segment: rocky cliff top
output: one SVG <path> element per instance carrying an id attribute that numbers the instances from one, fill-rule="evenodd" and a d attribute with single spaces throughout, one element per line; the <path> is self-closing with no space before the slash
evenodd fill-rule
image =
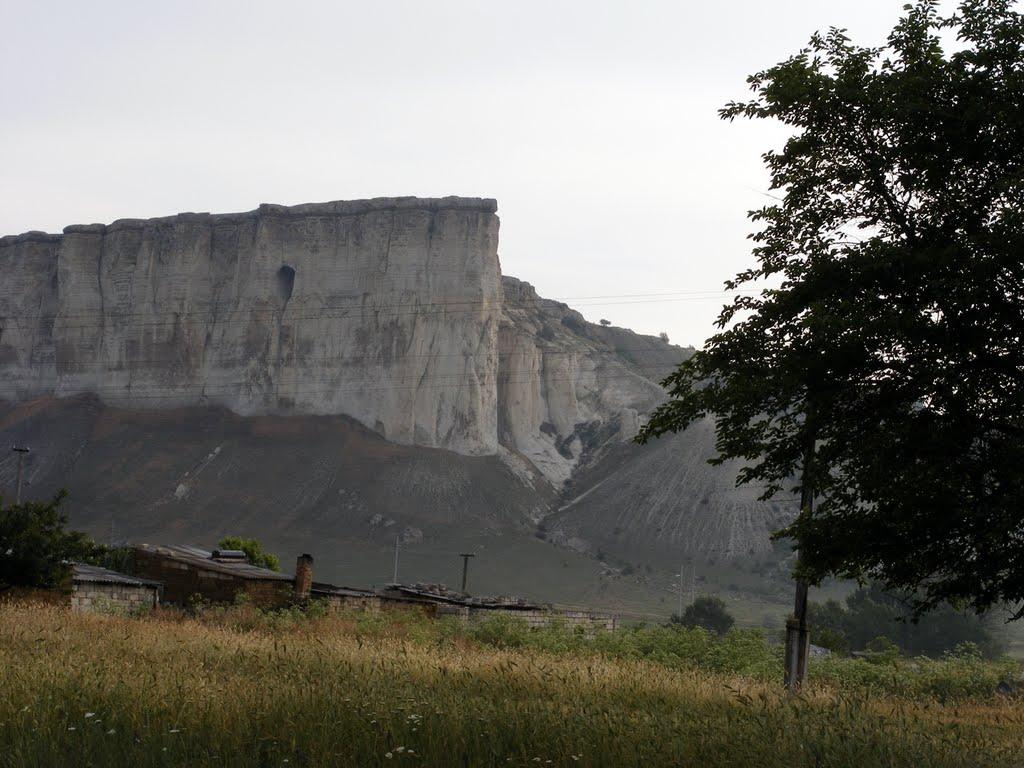
<path id="1" fill-rule="evenodd" d="M 171 225 L 181 223 L 193 223 L 211 226 L 240 224 L 252 219 L 272 217 L 293 219 L 311 217 L 351 216 L 386 210 L 421 210 L 426 211 L 457 210 L 493 213 L 497 212 L 497 200 L 488 198 L 448 196 L 441 198 L 383 197 L 369 199 L 300 204 L 292 206 L 264 203 L 254 210 L 246 212 L 220 214 L 185 212 L 170 216 L 141 219 L 119 219 L 109 224 L 74 224 L 63 228 L 63 234 L 103 234 L 126 230 L 137 230 L 153 225 Z M 62 240 L 62 235 L 35 231 L 0 237 L 0 247 L 30 242 L 53 243 Z"/>

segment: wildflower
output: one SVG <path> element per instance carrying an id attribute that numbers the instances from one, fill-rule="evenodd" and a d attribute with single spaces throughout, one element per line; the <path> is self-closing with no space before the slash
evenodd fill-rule
<path id="1" fill-rule="evenodd" d="M 94 717 L 96 713 L 92 712 L 86 712 L 84 716 L 86 720 L 87 719 L 90 719 Z"/>
<path id="2" fill-rule="evenodd" d="M 385 758 L 390 759 L 393 757 L 393 753 L 389 751 L 385 753 Z"/>
<path id="3" fill-rule="evenodd" d="M 68 729 L 70 731 L 75 731 L 76 729 L 77 728 L 73 726 L 69 726 Z"/>
<path id="4" fill-rule="evenodd" d="M 404 746 L 400 746 L 395 749 L 396 752 L 401 753 L 405 751 L 405 750 Z"/>
<path id="5" fill-rule="evenodd" d="M 170 729 L 168 732 L 172 734 L 181 732 L 180 731 L 180 729 L 175 729 Z"/>
<path id="6" fill-rule="evenodd" d="M 116 731 L 114 730 L 116 729 L 111 728 L 105 733 L 108 735 L 114 735 Z"/>

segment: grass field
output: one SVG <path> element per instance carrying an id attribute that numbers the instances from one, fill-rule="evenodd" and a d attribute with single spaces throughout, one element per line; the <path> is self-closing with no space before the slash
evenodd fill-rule
<path id="1" fill-rule="evenodd" d="M 663 629 L 592 642 L 564 632 L 524 636 L 518 627 L 497 624 L 470 631 L 405 614 L 299 616 L 292 614 L 269 616 L 244 608 L 192 618 L 169 613 L 140 618 L 82 614 L 51 607 L 2 605 L 0 613 L 0 766 L 450 766 L 567 765 L 594 766 L 1018 766 L 1024 764 L 1024 703 L 990 695 L 984 675 L 1007 671 L 977 662 L 945 671 L 948 676 L 983 675 L 982 687 L 955 686 L 945 693 L 875 681 L 845 683 L 845 672 L 826 669 L 799 699 L 782 696 L 757 650 L 747 674 L 729 674 L 729 659 L 751 645 L 751 636 L 742 635 L 714 647 L 699 635 L 661 635 Z M 720 656 L 718 665 L 695 664 L 672 645 Z M 893 677 L 912 673 L 893 667 Z"/>

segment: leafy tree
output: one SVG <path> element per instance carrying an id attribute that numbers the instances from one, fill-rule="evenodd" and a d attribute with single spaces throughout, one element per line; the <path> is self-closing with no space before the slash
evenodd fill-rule
<path id="1" fill-rule="evenodd" d="M 221 539 L 218 543 L 218 548 L 239 550 L 245 553 L 248 560 L 252 565 L 266 568 L 275 571 L 280 571 L 280 562 L 277 555 L 264 551 L 261 544 L 255 539 L 232 536 L 228 536 Z"/>
<path id="2" fill-rule="evenodd" d="M 57 586 L 70 574 L 70 563 L 74 561 L 90 561 L 101 550 L 84 533 L 64 530 L 68 522 L 67 515 L 59 509 L 67 491 L 62 491 L 48 502 L 29 502 L 5 507 L 0 504 L 0 589 L 14 586 L 47 588 Z"/>
<path id="3" fill-rule="evenodd" d="M 810 619 L 815 635 L 815 643 L 840 652 L 867 650 L 874 639 L 882 637 L 908 654 L 940 657 L 966 642 L 974 644 L 988 657 L 998 656 L 1003 649 L 991 630 L 989 621 L 945 605 L 913 622 L 907 598 L 887 594 L 878 584 L 858 590 L 847 597 L 844 605 L 834 600 L 810 605 Z"/>
<path id="4" fill-rule="evenodd" d="M 701 596 L 696 598 L 692 604 L 686 607 L 682 615 L 673 615 L 670 622 L 691 628 L 700 627 L 720 635 L 725 633 L 734 625 L 734 619 L 729 613 L 723 600 L 717 597 L 709 596 Z"/>
<path id="5" fill-rule="evenodd" d="M 816 584 L 827 575 L 878 580 L 907 595 L 918 613 L 950 601 L 982 611 L 995 603 L 1024 601 L 1024 568 L 1020 567 L 1024 529 L 1024 249 L 1024 23 L 1009 0 L 961 0 L 956 15 L 943 17 L 932 0 L 909 5 L 883 47 L 859 48 L 840 29 L 812 37 L 807 49 L 749 79 L 754 98 L 726 105 L 721 116 L 777 120 L 794 131 L 783 148 L 763 155 L 778 200 L 753 213 L 756 264 L 726 285 L 749 290 L 764 279 L 777 286 L 738 296 L 720 313 L 718 334 L 663 382 L 671 396 L 637 438 L 642 442 L 712 415 L 717 428 L 716 463 L 735 458 L 746 462 L 737 482 L 762 484 L 766 500 L 787 489 L 814 499 L 778 536 L 792 537 L 801 552 L 795 575 Z M 957 40 L 953 53 L 945 51 L 939 34 Z"/>

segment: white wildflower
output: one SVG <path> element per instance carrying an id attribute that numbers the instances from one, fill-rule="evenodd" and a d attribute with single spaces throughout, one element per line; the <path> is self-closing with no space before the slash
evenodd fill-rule
<path id="1" fill-rule="evenodd" d="M 83 715 L 86 719 L 90 719 L 94 717 L 96 713 L 92 712 L 87 712 Z"/>

